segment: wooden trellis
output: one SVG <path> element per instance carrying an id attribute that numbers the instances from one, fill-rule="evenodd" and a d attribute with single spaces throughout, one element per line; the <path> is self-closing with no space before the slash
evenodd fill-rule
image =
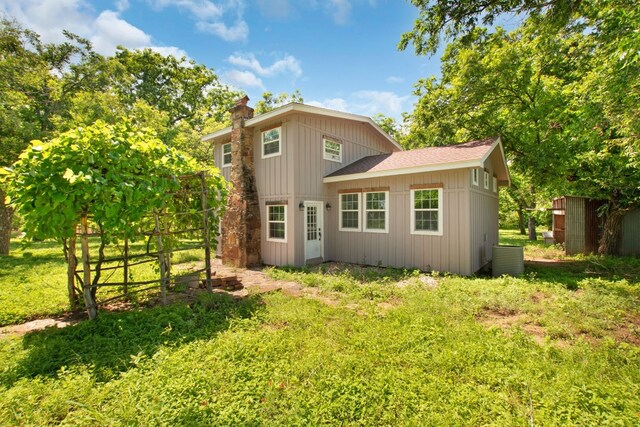
<path id="1" fill-rule="evenodd" d="M 72 308 L 78 308 L 76 299 L 72 296 L 81 293 L 90 319 L 95 319 L 99 306 L 133 294 L 159 288 L 163 305 L 167 303 L 167 290 L 170 285 L 177 283 L 171 273 L 170 255 L 176 252 L 197 249 L 204 249 L 204 268 L 190 271 L 189 274 L 205 274 L 204 282 L 208 291 L 212 291 L 210 216 L 215 209 L 208 205 L 208 189 L 206 183 L 206 171 L 179 177 L 181 188 L 171 196 L 175 198 L 183 197 L 185 201 L 198 200 L 193 195 L 198 195 L 202 203 L 197 207 L 185 205 L 183 211 L 169 212 L 166 208 L 155 210 L 146 216 L 150 225 L 150 230 L 139 233 L 148 239 L 145 253 L 130 254 L 129 240 L 124 239 L 124 246 L 121 250 L 121 255 L 107 258 L 104 254 L 105 244 L 102 239 L 96 262 L 92 263 L 89 248 L 89 237 L 102 235 L 101 230 L 92 231 L 89 226 L 91 217 L 82 217 L 79 233 L 65 242 L 65 249 L 68 265 L 68 287 Z M 159 269 L 159 278 L 150 280 L 140 281 L 130 280 L 129 274 L 131 266 L 157 262 Z M 96 292 L 99 287 L 121 287 L 122 293 L 99 302 L 96 301 Z M 189 219 L 198 221 L 198 226 L 191 222 L 192 226 L 176 230 L 172 229 L 173 219 L 186 215 Z M 76 239 L 80 237 L 81 249 L 81 269 L 76 256 Z M 181 246 L 177 245 L 180 236 L 191 237 L 191 244 Z M 107 281 L 121 269 L 123 282 L 113 282 Z M 111 272 L 107 280 L 103 279 L 102 274 L 107 271 Z M 155 239 L 156 251 L 151 251 L 151 243 Z M 196 235 L 198 241 L 193 244 Z"/>

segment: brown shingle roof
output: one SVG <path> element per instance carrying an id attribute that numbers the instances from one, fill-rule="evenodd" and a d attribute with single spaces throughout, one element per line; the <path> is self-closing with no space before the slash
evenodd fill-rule
<path id="1" fill-rule="evenodd" d="M 490 138 L 454 145 L 430 147 L 365 157 L 326 176 L 326 178 L 347 175 L 378 172 L 416 167 L 441 165 L 482 159 L 491 149 L 492 145 L 497 141 L 497 137 Z"/>

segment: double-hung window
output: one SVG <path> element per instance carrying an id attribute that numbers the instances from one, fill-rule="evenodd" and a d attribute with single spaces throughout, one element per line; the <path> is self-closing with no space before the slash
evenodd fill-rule
<path id="1" fill-rule="evenodd" d="M 286 242 L 286 221 L 287 205 L 268 205 L 267 208 L 267 226 L 267 241 Z"/>
<path id="2" fill-rule="evenodd" d="M 411 234 L 443 235 L 442 225 L 443 223 L 442 210 L 442 197 L 443 191 L 441 187 L 434 189 L 417 189 L 411 190 Z"/>
<path id="3" fill-rule="evenodd" d="M 223 167 L 230 166 L 232 162 L 231 145 L 231 143 L 227 143 L 222 145 L 222 154 L 223 160 L 222 165 Z"/>
<path id="4" fill-rule="evenodd" d="M 266 158 L 281 155 L 281 126 L 276 128 L 270 129 L 262 132 L 262 158 Z"/>
<path id="5" fill-rule="evenodd" d="M 338 142 L 334 141 L 330 139 L 324 138 L 323 141 L 323 159 L 338 162 L 342 162 L 342 144 Z"/>
<path id="6" fill-rule="evenodd" d="M 389 191 L 383 191 L 381 192 L 367 192 L 363 193 L 364 203 L 364 230 L 370 232 L 375 232 L 388 233 L 388 205 Z"/>
<path id="7" fill-rule="evenodd" d="M 360 208 L 361 200 L 361 193 L 348 193 L 340 194 L 340 218 L 339 231 L 361 231 L 360 220 L 361 212 Z"/>
<path id="8" fill-rule="evenodd" d="M 489 188 L 489 176 L 490 178 L 489 172 L 485 171 L 484 172 L 484 189 L 488 190 Z"/>

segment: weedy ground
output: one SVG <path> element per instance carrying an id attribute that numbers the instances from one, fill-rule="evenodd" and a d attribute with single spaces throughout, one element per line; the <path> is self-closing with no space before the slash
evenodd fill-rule
<path id="1" fill-rule="evenodd" d="M 48 329 L 18 337 L 0 337 L 0 425 L 316 425 L 321 424 L 362 425 L 638 425 L 640 421 L 640 262 L 638 258 L 586 257 L 560 257 L 551 254 L 559 248 L 529 243 L 513 232 L 503 233 L 504 243 L 524 243 L 526 256 L 538 260 L 527 264 L 526 274 L 521 278 L 462 277 L 423 272 L 328 263 L 312 268 L 270 268 L 265 273 L 276 279 L 291 280 L 316 289 L 338 303 L 329 305 L 317 299 L 291 297 L 279 292 L 236 298 L 224 294 L 202 295 L 196 302 L 102 314 L 95 322 L 86 321 L 61 329 Z M 0 312 L 4 319 L 22 319 L 58 313 L 65 309 L 65 266 L 46 242 L 28 249 L 33 255 L 24 257 L 18 248 L 10 258 L 0 258 Z M 4 306 L 11 294 L 27 294 L 29 302 L 38 286 L 49 301 L 22 307 L 19 302 Z"/>

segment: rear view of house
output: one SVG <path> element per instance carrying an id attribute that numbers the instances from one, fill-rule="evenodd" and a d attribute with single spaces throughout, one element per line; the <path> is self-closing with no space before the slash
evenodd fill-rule
<path id="1" fill-rule="evenodd" d="M 294 103 L 255 117 L 245 98 L 232 109 L 233 126 L 205 136 L 202 140 L 213 142 L 216 165 L 234 186 L 223 223 L 220 253 L 225 263 L 242 266 L 262 262 L 272 265 L 302 265 L 330 260 L 364 264 L 444 271 L 467 275 L 472 274 L 491 261 L 491 247 L 498 242 L 498 188 L 509 185 L 510 180 L 500 138 L 486 139 L 453 146 L 433 147 L 405 151 L 368 117 Z"/>

